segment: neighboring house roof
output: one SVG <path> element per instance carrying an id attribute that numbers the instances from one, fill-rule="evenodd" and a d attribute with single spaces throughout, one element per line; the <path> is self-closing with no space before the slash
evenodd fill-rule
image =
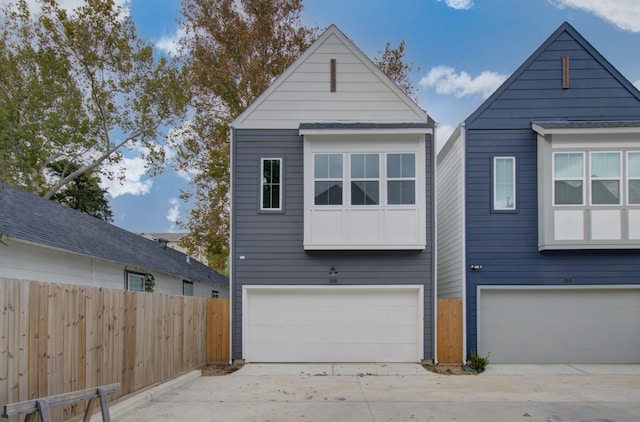
<path id="1" fill-rule="evenodd" d="M 169 242 L 177 242 L 183 238 L 187 233 L 182 232 L 178 233 L 164 232 L 165 233 L 149 232 L 140 232 L 139 235 L 151 240 L 155 240 L 156 241 L 160 239 L 165 239 Z"/>
<path id="2" fill-rule="evenodd" d="M 597 62 L 634 97 L 640 100 L 640 93 L 631 82 L 630 82 L 574 28 L 568 22 L 564 22 L 554 33 L 550 35 L 547 39 L 504 83 L 479 107 L 464 121 L 468 127 L 491 106 L 493 102 L 501 96 L 531 65 L 535 61 L 565 32 L 572 38 Z"/>
<path id="3" fill-rule="evenodd" d="M 308 49 L 303 53 L 242 113 L 231 123 L 231 127 L 246 129 L 253 128 L 266 129 L 270 128 L 287 129 L 298 128 L 298 122 L 328 122 L 383 121 L 388 123 L 399 122 L 426 122 L 431 121 L 426 111 L 422 109 L 388 77 L 336 26 L 331 24 Z M 330 58 L 337 60 L 338 75 L 354 77 L 365 76 L 371 79 L 355 81 L 338 81 L 338 87 L 342 84 L 349 87 L 348 91 L 328 92 Z M 375 115 L 375 119 L 361 117 L 370 116 L 368 108 L 363 109 L 357 104 L 370 105 L 374 103 L 389 103 L 395 111 Z M 296 103 L 300 106 L 288 111 L 281 109 L 283 103 Z M 292 111 L 313 110 L 312 115 L 298 115 Z M 272 117 L 284 114 L 288 114 L 285 121 Z M 315 105 L 310 110 L 308 105 Z"/>
<path id="4" fill-rule="evenodd" d="M 99 219 L 38 196 L 12 187 L 0 185 L 0 231 L 4 234 L 8 234 L 10 238 L 84 255 L 103 259 L 143 268 L 152 271 L 158 271 L 192 281 L 210 282 L 228 286 L 227 278 L 194 259 L 188 259 L 187 255 L 170 248 L 164 248 L 158 243 L 110 224 Z"/>

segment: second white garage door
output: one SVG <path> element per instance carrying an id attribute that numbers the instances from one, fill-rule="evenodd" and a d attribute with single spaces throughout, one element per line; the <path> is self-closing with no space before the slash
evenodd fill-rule
<path id="1" fill-rule="evenodd" d="M 564 288 L 481 288 L 478 295 L 478 349 L 481 355 L 490 353 L 490 362 L 497 363 L 640 363 L 640 288 L 582 287 L 575 286 Z"/>
<path id="2" fill-rule="evenodd" d="M 243 357 L 248 362 L 418 362 L 423 358 L 423 286 L 245 286 L 243 290 Z"/>

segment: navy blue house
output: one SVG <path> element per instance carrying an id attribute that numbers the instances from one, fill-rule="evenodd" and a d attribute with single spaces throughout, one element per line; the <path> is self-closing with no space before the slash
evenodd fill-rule
<path id="1" fill-rule="evenodd" d="M 436 297 L 463 299 L 464 349 L 462 360 L 474 349 L 496 363 L 640 363 L 640 92 L 568 23 L 562 24 L 499 88 L 457 128 L 437 157 L 438 280 Z"/>

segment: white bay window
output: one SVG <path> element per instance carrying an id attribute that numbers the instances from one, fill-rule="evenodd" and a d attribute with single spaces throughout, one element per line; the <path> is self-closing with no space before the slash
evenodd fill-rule
<path id="1" fill-rule="evenodd" d="M 640 249 L 640 126 L 635 122 L 551 122 L 547 123 L 535 123 L 531 126 L 538 134 L 538 187 L 539 249 Z"/>
<path id="2" fill-rule="evenodd" d="M 302 133 L 304 137 L 305 199 L 305 216 L 304 249 L 424 249 L 426 245 L 426 199 L 425 188 L 426 178 L 425 137 L 423 128 L 422 133 L 367 134 L 351 133 Z"/>

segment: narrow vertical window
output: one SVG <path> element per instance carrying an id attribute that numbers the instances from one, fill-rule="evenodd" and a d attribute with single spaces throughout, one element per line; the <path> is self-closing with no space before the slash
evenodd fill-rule
<path id="1" fill-rule="evenodd" d="M 380 172 L 379 165 L 379 154 L 351 154 L 351 205 L 379 205 L 379 176 Z"/>
<path id="2" fill-rule="evenodd" d="M 183 280 L 183 295 L 186 296 L 193 296 L 193 282 L 189 281 Z"/>
<path id="3" fill-rule="evenodd" d="M 316 154 L 314 157 L 314 194 L 315 198 L 314 205 L 342 205 L 343 201 L 343 158 L 342 154 Z"/>
<path id="4" fill-rule="evenodd" d="M 262 174 L 260 200 L 261 206 L 261 210 L 282 210 L 282 158 L 261 158 L 261 172 Z"/>
<path id="5" fill-rule="evenodd" d="M 559 153 L 553 153 L 553 169 L 554 205 L 584 205 L 584 153 Z"/>
<path id="6" fill-rule="evenodd" d="M 415 154 L 411 153 L 405 153 L 401 154 L 387 154 L 387 202 L 390 205 L 407 204 L 415 204 L 415 179 L 416 175 L 415 164 Z"/>
<path id="7" fill-rule="evenodd" d="M 629 152 L 627 162 L 628 196 L 628 204 L 635 205 L 640 205 L 640 152 Z"/>
<path id="8" fill-rule="evenodd" d="M 493 209 L 501 211 L 511 211 L 516 209 L 516 184 L 515 157 L 494 157 L 493 174 Z"/>
<path id="9" fill-rule="evenodd" d="M 620 187 L 621 183 L 621 156 L 620 152 L 593 152 L 591 155 L 590 173 L 591 177 L 591 203 L 594 205 L 617 205 L 621 203 Z"/>

